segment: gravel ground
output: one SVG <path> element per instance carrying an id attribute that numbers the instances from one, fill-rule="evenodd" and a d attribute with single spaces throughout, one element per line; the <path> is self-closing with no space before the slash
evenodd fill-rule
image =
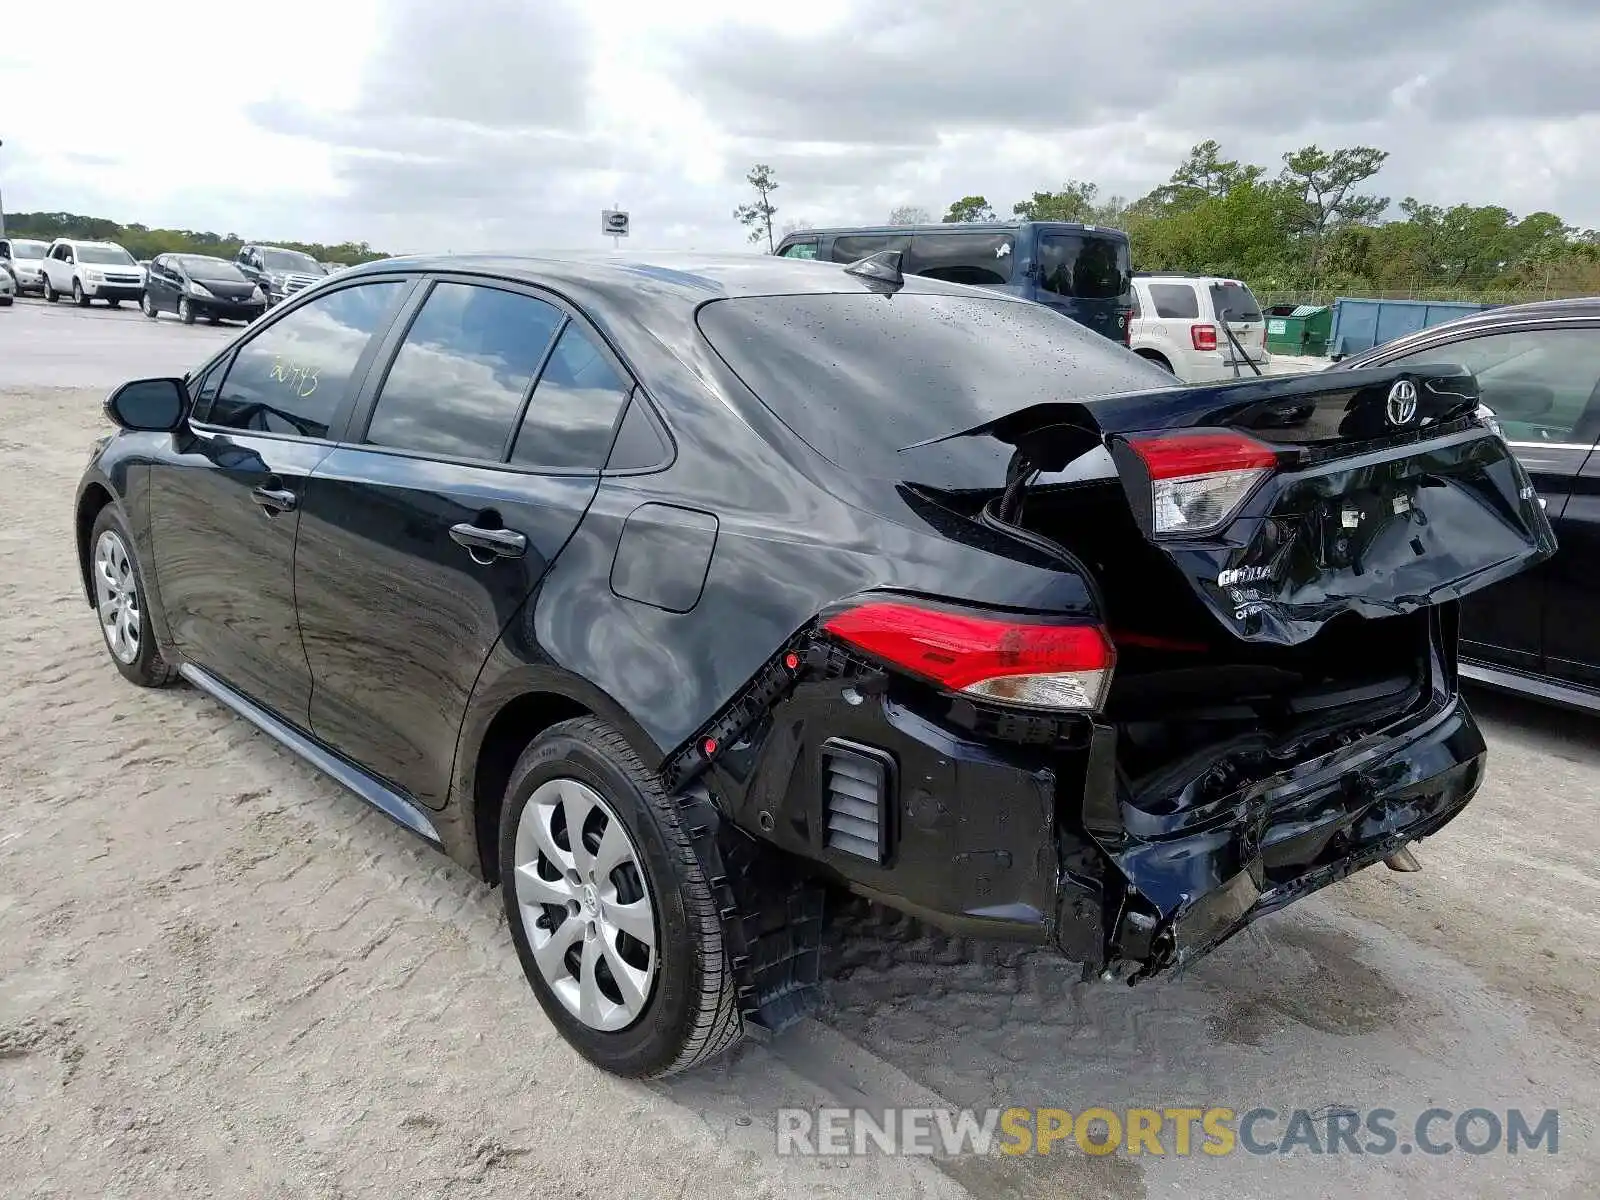
<path id="1" fill-rule="evenodd" d="M 227 334 L 96 309 L 86 313 L 24 301 L 0 314 L 0 707 L 0 791 L 10 802 L 0 833 L 0 1137 L 9 1197 L 182 1197 L 685 1196 L 1331 1196 L 1595 1196 L 1600 866 L 1600 726 L 1583 718 L 1492 697 L 1474 698 L 1493 748 L 1489 783 L 1464 816 L 1421 848 L 1422 874 L 1369 871 L 1265 922 L 1183 975 L 1136 988 L 1078 983 L 1077 969 L 1044 953 L 940 937 L 880 914 L 850 914 L 832 935 L 827 1008 L 793 1032 L 681 1079 L 651 1086 L 615 1081 L 583 1064 L 550 1029 L 519 975 L 497 897 L 194 690 L 141 691 L 125 684 L 107 662 L 71 558 L 70 503 L 107 384 L 129 374 L 181 371 Z M 819 1104 L 1299 1107 L 1561 1109 L 1559 1153 L 1424 1156 L 1083 1156 L 964 1159 L 796 1159 L 774 1155 L 776 1108 Z"/>

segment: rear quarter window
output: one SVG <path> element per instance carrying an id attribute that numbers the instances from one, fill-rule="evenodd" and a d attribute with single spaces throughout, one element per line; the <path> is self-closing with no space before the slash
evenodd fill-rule
<path id="1" fill-rule="evenodd" d="M 1157 317 L 1165 319 L 1194 319 L 1199 317 L 1198 297 L 1193 286 L 1188 284 L 1150 284 L 1148 288 Z"/>

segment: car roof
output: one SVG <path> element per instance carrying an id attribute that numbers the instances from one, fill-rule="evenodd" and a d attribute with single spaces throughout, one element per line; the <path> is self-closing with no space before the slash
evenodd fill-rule
<path id="1" fill-rule="evenodd" d="M 1126 238 L 1126 232 L 1112 227 L 1074 222 L 1017 220 L 985 222 L 951 222 L 899 225 L 876 225 L 823 228 L 796 230 L 784 236 L 783 241 L 807 239 L 812 237 L 865 234 L 889 235 L 901 234 L 968 232 L 1013 232 L 1025 224 L 1055 228 L 1084 230 L 1088 232 Z"/>
<path id="2" fill-rule="evenodd" d="M 63 243 L 75 246 L 85 247 L 98 246 L 113 247 L 119 249 L 123 248 L 119 243 L 95 239 L 89 239 L 70 237 L 59 237 L 51 244 Z"/>
<path id="3" fill-rule="evenodd" d="M 882 292 L 881 284 L 849 274 L 842 265 L 751 253 L 664 252 L 633 256 L 601 251 L 420 256 L 383 260 L 349 268 L 340 278 L 354 281 L 364 275 L 391 271 L 462 272 L 586 293 L 601 302 L 625 303 L 635 308 L 643 289 L 657 302 L 678 302 L 694 308 L 709 300 L 752 296 Z M 1000 302 L 1027 303 L 996 292 L 907 274 L 899 292 L 972 296 L 977 293 Z"/>

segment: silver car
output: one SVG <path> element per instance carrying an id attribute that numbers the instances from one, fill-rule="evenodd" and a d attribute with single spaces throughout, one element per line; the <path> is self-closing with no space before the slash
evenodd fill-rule
<path id="1" fill-rule="evenodd" d="M 9 270 L 0 268 L 0 307 L 8 307 L 13 304 L 16 290 L 15 282 Z"/>

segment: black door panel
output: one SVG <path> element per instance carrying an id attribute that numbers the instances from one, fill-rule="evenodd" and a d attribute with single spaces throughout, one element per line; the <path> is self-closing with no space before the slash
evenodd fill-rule
<path id="1" fill-rule="evenodd" d="M 1566 552 L 1566 540 L 1561 520 L 1574 476 L 1588 454 L 1587 447 L 1551 446 L 1516 443 L 1512 447 L 1545 505 L 1561 549 L 1556 556 L 1463 601 L 1461 635 L 1463 652 L 1469 657 L 1527 670 L 1541 670 L 1543 637 L 1547 626 L 1547 599 L 1549 583 Z"/>
<path id="2" fill-rule="evenodd" d="M 1600 595 L 1600 485 L 1600 463 L 1591 451 L 1571 481 L 1571 491 L 1558 514 L 1553 499 L 1549 506 L 1560 549 L 1555 557 L 1539 569 L 1545 574 L 1545 669 L 1551 675 L 1591 687 L 1600 687 L 1600 622 L 1595 619 L 1597 599 Z"/>
<path id="3" fill-rule="evenodd" d="M 431 462 L 417 457 L 346 446 L 326 457 L 310 481 L 301 505 L 295 581 L 303 639 L 314 683 L 310 726 L 319 738 L 428 806 L 439 808 L 446 798 L 456 739 L 477 673 L 503 630 L 576 527 L 597 487 L 595 476 L 538 476 L 492 467 Z M 524 538 L 521 554 L 505 554 L 462 543 L 453 530 L 462 525 Z"/>
<path id="4" fill-rule="evenodd" d="M 174 439 L 174 453 L 152 466 L 151 506 L 152 546 L 167 625 L 184 656 L 302 728 L 307 721 L 311 679 L 299 638 L 293 589 L 293 565 L 298 514 L 264 506 L 255 491 L 269 489 L 296 495 L 312 469 L 331 449 L 325 444 L 244 434 L 197 431 Z"/>

